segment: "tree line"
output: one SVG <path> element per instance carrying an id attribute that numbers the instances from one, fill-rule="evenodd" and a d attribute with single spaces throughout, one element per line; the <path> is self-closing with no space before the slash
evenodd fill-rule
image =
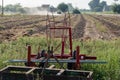
<path id="1" fill-rule="evenodd" d="M 104 8 L 108 6 L 107 5 L 106 1 L 99 2 L 101 1 L 99 0 L 93 0 L 88 3 L 88 4 L 90 7 L 91 11 L 99 12 L 103 11 Z"/>
<path id="2" fill-rule="evenodd" d="M 25 12 L 24 8 L 20 5 L 20 3 L 16 4 L 13 5 L 11 4 L 5 6 L 4 8 L 4 12 L 8 12 L 17 13 L 15 12 L 20 13 L 25 13 Z M 2 10 L 2 6 L 0 6 L 0 13 Z"/>
<path id="3" fill-rule="evenodd" d="M 23 13 L 24 14 L 27 13 L 26 9 L 28 9 L 27 7 L 23 7 L 23 6 L 22 7 L 20 3 L 14 4 L 14 5 L 11 4 L 4 6 L 4 12 L 6 12 L 6 13 Z M 65 12 L 69 11 L 73 13 L 80 14 L 80 11 L 76 8 L 73 7 L 72 4 L 65 4 L 65 3 L 60 3 L 60 4 L 58 4 L 57 8 L 60 11 L 64 13 Z M 2 6 L 0 6 L 0 12 L 2 12 Z M 52 11 L 52 7 L 50 7 L 50 11 Z M 36 7 L 37 8 L 37 7 Z M 30 8 L 29 9 L 30 9 Z"/>
<path id="4" fill-rule="evenodd" d="M 105 1 L 95 0 L 91 0 L 88 4 L 90 8 L 90 11 L 96 12 L 109 11 L 113 11 L 115 13 L 120 13 L 120 4 L 107 5 L 107 2 Z M 20 13 L 26 13 L 27 12 L 24 7 L 23 8 L 19 2 L 18 4 L 14 4 L 14 5 L 11 4 L 4 6 L 4 12 Z M 69 11 L 69 12 L 77 14 L 80 14 L 80 10 L 77 8 L 75 8 L 71 5 L 73 4 L 69 4 L 61 3 L 59 5 L 58 3 L 57 9 L 64 13 L 65 12 Z M 2 6 L 0 6 L 0 12 L 2 12 Z"/>
<path id="5" fill-rule="evenodd" d="M 115 3 L 111 5 L 107 5 L 107 2 L 105 1 L 100 2 L 100 0 L 91 0 L 88 4 L 90 8 L 90 10 L 96 12 L 109 11 L 113 11 L 115 13 L 120 13 L 120 4 Z M 115 2 L 119 0 L 114 0 Z"/>

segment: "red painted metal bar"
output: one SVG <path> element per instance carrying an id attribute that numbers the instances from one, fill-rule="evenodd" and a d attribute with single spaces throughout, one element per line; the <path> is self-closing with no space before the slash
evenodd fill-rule
<path id="1" fill-rule="evenodd" d="M 71 28 L 69 28 L 69 36 L 70 48 L 70 54 L 72 57 L 72 35 Z"/>
<path id="2" fill-rule="evenodd" d="M 31 54 L 31 58 L 36 58 L 37 55 L 35 54 Z"/>
<path id="3" fill-rule="evenodd" d="M 28 52 L 27 61 L 29 64 L 31 61 L 31 46 L 29 44 L 28 48 Z"/>
<path id="4" fill-rule="evenodd" d="M 72 56 L 68 54 L 66 54 L 62 55 L 62 58 L 61 55 L 62 54 L 55 54 L 54 56 L 60 59 L 68 59 L 68 58 Z"/>
<path id="5" fill-rule="evenodd" d="M 37 65 L 35 63 L 31 61 L 31 59 L 33 56 L 31 53 L 31 46 L 29 44 L 28 49 L 27 61 L 26 66 L 31 66 L 32 67 Z"/>
<path id="6" fill-rule="evenodd" d="M 79 55 L 80 49 L 78 45 L 76 48 L 76 69 L 80 68 L 80 59 Z"/>
<path id="7" fill-rule="evenodd" d="M 70 55 L 66 53 L 67 54 L 60 55 L 62 54 L 54 54 L 54 56 L 60 59 L 66 59 L 72 56 Z M 36 59 L 36 57 L 37 55 L 32 54 L 31 57 L 32 59 Z M 47 56 L 48 55 L 44 56 L 47 57 Z M 53 58 L 53 57 L 52 56 L 52 58 Z"/>
<path id="8" fill-rule="evenodd" d="M 61 53 L 61 57 L 63 57 L 64 53 L 64 48 L 65 44 L 64 46 L 64 40 L 62 40 L 62 46 Z"/>

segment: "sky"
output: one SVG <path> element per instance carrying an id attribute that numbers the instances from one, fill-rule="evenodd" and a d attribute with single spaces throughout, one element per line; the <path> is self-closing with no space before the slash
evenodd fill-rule
<path id="1" fill-rule="evenodd" d="M 54 6 L 55 7 L 60 3 L 62 2 L 67 3 L 72 3 L 73 7 L 77 7 L 81 9 L 89 9 L 88 3 L 92 0 L 4 0 L 4 5 L 10 4 L 14 4 L 19 3 L 23 6 L 26 7 L 34 7 L 41 6 L 43 4 L 49 4 Z M 107 1 L 107 5 L 108 3 L 109 5 L 114 3 L 114 0 L 99 0 L 102 1 Z M 0 0 L 0 6 L 2 2 L 2 1 L 3 0 Z M 120 4 L 120 1 L 118 1 L 119 2 Z"/>

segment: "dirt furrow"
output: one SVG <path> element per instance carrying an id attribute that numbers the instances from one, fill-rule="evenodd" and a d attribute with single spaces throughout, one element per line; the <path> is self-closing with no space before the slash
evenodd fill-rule
<path id="1" fill-rule="evenodd" d="M 101 35 L 100 34 L 100 33 L 97 29 L 94 21 L 92 20 L 91 19 L 88 15 L 84 15 L 85 21 L 86 19 L 86 24 L 84 32 L 84 37 L 82 38 L 86 38 L 89 37 L 91 39 L 99 39 Z"/>
<path id="2" fill-rule="evenodd" d="M 76 22 L 77 21 L 75 26 L 73 30 L 73 34 L 72 34 L 74 39 L 78 38 L 82 38 L 84 34 L 85 24 L 86 26 L 86 21 L 83 16 L 84 15 L 77 15 L 79 17 L 76 18 Z"/>
<path id="3" fill-rule="evenodd" d="M 103 39 L 107 39 L 108 40 L 109 39 L 110 40 L 110 39 L 113 39 L 119 37 L 119 33 L 120 33 L 119 30 L 116 30 L 115 28 L 119 26 L 114 25 L 114 24 L 112 24 L 111 22 L 104 19 L 103 17 L 100 17 L 99 15 L 88 15 L 95 19 L 96 22 L 97 21 L 98 23 L 97 24 L 100 23 L 101 25 L 99 25 L 99 28 L 104 27 L 105 30 L 104 30 L 104 32 L 101 32 L 101 35 L 102 35 Z M 113 28 L 114 28 L 114 29 Z M 114 32 L 115 31 L 115 32 Z M 116 32 L 117 31 L 117 32 Z"/>
<path id="4" fill-rule="evenodd" d="M 120 36 L 120 26 L 118 25 L 116 25 L 112 23 L 109 21 L 108 21 L 101 17 L 96 16 L 92 16 L 98 20 L 104 25 L 108 28 L 110 29 L 108 30 L 112 31 L 110 32 L 117 36 Z"/>

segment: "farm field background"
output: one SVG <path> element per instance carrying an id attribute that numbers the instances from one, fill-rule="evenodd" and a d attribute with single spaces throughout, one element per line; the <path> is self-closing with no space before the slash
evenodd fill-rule
<path id="1" fill-rule="evenodd" d="M 73 45 L 73 49 L 75 49 L 75 46 L 80 45 L 81 47 L 81 53 L 85 53 L 84 54 L 97 56 L 98 60 L 105 60 L 109 63 L 105 64 L 83 64 L 81 68 L 83 70 L 89 70 L 94 72 L 93 78 L 95 79 L 93 80 L 119 80 L 120 78 L 120 52 L 119 47 L 120 49 L 120 20 L 119 15 L 98 15 L 94 14 L 72 15 L 71 13 L 71 23 L 72 31 Z M 46 49 L 47 44 L 46 41 L 45 35 L 46 27 L 46 16 L 34 15 L 15 15 L 11 16 L 8 16 L 0 17 L 0 63 L 0 68 L 2 68 L 7 65 L 25 65 L 20 63 L 16 64 L 4 63 L 6 60 L 13 59 L 22 59 L 26 58 L 27 52 L 26 48 L 26 44 L 28 44 L 32 45 L 32 52 L 37 53 L 38 46 L 40 45 L 42 49 Z M 63 21 L 64 17 L 64 15 L 58 15 L 60 16 L 55 16 L 55 20 L 58 21 Z M 61 23 L 57 23 L 56 25 L 61 25 Z M 81 42 L 81 39 L 83 39 L 83 42 Z M 52 19 L 52 16 L 49 17 Z"/>

